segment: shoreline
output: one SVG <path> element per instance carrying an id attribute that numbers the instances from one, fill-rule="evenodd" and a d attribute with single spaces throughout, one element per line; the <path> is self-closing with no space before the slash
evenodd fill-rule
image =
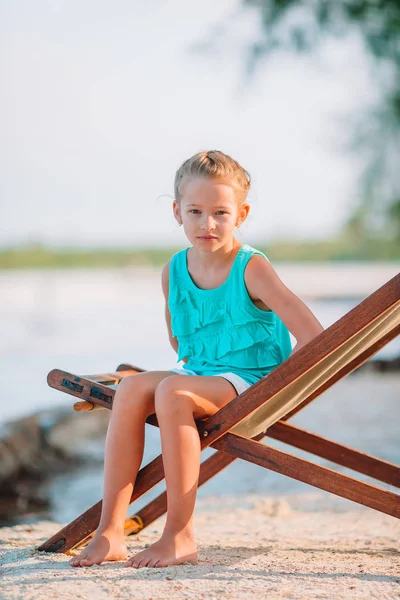
<path id="1" fill-rule="evenodd" d="M 310 301 L 316 300 L 327 301 L 359 302 L 382 286 L 400 272 L 400 261 L 357 261 L 353 260 L 343 261 L 284 261 L 274 260 L 273 264 L 279 276 L 289 288 L 303 299 Z M 146 265 L 131 264 L 119 266 L 101 266 L 95 267 L 83 266 L 74 269 L 69 284 L 72 288 L 78 288 L 89 281 L 92 286 L 98 285 L 99 280 L 112 285 L 122 278 L 129 278 L 137 286 L 148 286 L 156 281 L 158 286 L 161 267 Z M 0 269 L 0 278 L 5 288 L 10 287 L 14 295 L 16 289 L 28 288 L 31 294 L 45 286 L 47 291 L 64 285 L 65 273 L 63 268 L 46 267 L 11 269 Z"/>
<path id="2" fill-rule="evenodd" d="M 48 521 L 0 529 L 0 546 L 2 585 L 2 599 L 49 599 L 55 596 L 60 600 L 76 597 L 82 599 L 130 598 L 134 599 L 191 598 L 201 599 L 232 598 L 314 599 L 319 598 L 351 599 L 390 598 L 400 594 L 400 520 L 336 497 L 332 503 L 330 494 L 310 491 L 304 494 L 273 496 L 247 495 L 244 500 L 234 496 L 223 498 L 208 497 L 197 501 L 194 524 L 199 558 L 197 565 L 186 564 L 158 569 L 125 569 L 122 561 L 85 568 L 69 567 L 69 557 L 64 554 L 38 553 L 35 548 L 63 525 Z M 128 537 L 128 557 L 160 538 L 165 520 L 165 514 L 137 535 Z"/>

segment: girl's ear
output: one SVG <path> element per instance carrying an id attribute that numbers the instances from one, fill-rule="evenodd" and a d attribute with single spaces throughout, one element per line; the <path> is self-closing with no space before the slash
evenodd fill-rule
<path id="1" fill-rule="evenodd" d="M 179 226 L 180 226 L 183 224 L 180 210 L 180 207 L 176 201 L 174 201 L 173 204 L 173 210 L 174 216 L 177 221 Z"/>
<path id="2" fill-rule="evenodd" d="M 246 204 L 242 206 L 239 212 L 238 217 L 237 223 L 240 224 L 242 224 L 246 219 L 249 213 L 250 209 L 251 208 L 249 204 Z"/>

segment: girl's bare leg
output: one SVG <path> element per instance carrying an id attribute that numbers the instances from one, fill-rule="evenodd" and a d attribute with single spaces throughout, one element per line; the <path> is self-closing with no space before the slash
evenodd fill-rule
<path id="1" fill-rule="evenodd" d="M 156 387 L 162 379 L 174 374 L 167 371 L 149 371 L 126 378 L 119 384 L 115 396 L 106 438 L 104 468 L 104 493 L 100 523 L 93 538 L 82 552 L 70 561 L 70 566 L 88 566 L 99 564 L 105 560 L 122 560 L 126 558 L 127 552 L 124 539 L 124 522 L 138 471 L 143 459 L 145 423 L 147 416 L 155 412 L 154 395 Z"/>
<path id="2" fill-rule="evenodd" d="M 214 413 L 237 395 L 232 385 L 225 379 L 218 377 L 175 375 L 157 386 L 155 397 L 155 407 L 161 433 L 162 452 L 167 491 L 167 518 L 162 538 L 148 548 L 129 559 L 124 566 L 143 567 L 162 567 L 170 565 L 197 561 L 197 549 L 194 537 L 193 523 L 194 509 L 199 476 L 201 447 L 200 440 L 194 418 L 203 418 Z"/>

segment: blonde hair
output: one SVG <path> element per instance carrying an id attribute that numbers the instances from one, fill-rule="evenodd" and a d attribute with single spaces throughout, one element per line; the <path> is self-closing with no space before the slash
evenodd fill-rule
<path id="1" fill-rule="evenodd" d="M 251 185 L 251 175 L 240 164 L 229 156 L 218 150 L 212 150 L 208 151 L 201 151 L 185 161 L 176 172 L 175 177 L 174 186 L 175 200 L 180 203 L 182 196 L 183 185 L 189 178 L 209 178 L 216 179 L 227 184 L 234 189 L 239 208 L 244 204 Z"/>

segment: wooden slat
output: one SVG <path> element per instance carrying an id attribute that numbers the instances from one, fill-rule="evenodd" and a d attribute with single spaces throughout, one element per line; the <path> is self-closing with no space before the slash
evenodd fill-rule
<path id="1" fill-rule="evenodd" d="M 50 387 L 69 394 L 83 400 L 88 401 L 107 408 L 111 408 L 113 399 L 115 394 L 115 390 L 99 383 L 93 381 L 84 377 L 78 376 L 58 369 L 54 369 L 47 375 L 47 382 Z"/>
<path id="2" fill-rule="evenodd" d="M 282 421 L 278 421 L 267 430 L 267 436 L 331 461 L 338 464 L 369 476 L 378 480 L 400 488 L 400 468 L 393 464 L 365 453 L 359 451 L 347 446 L 340 444 L 318 435 L 312 433 L 291 424 Z"/>
<path id="3" fill-rule="evenodd" d="M 142 368 L 128 363 L 121 363 L 116 369 L 116 370 L 119 374 L 122 371 L 128 371 L 143 372 L 146 370 Z"/>
<path id="4" fill-rule="evenodd" d="M 84 378 L 100 383 L 104 385 L 116 384 L 120 382 L 124 378 L 131 376 L 144 371 L 144 370 L 137 367 L 124 370 L 117 370 L 113 372 L 104 373 L 90 374 L 83 375 Z"/>
<path id="5" fill-rule="evenodd" d="M 83 401 L 90 402 L 106 408 L 111 408 L 115 390 L 107 386 L 116 385 L 124 378 L 128 376 L 132 376 L 140 372 L 144 372 L 143 369 L 138 368 L 135 370 L 131 369 L 103 374 L 98 374 L 78 376 L 58 369 L 54 369 L 49 372 L 47 378 L 47 382 L 49 386 L 74 396 Z"/>
<path id="6" fill-rule="evenodd" d="M 122 379 L 131 376 L 135 375 L 141 372 L 145 372 L 145 370 L 139 367 L 135 367 L 131 365 L 122 364 L 117 367 L 116 371 L 112 372 L 91 374 L 87 374 L 80 376 L 83 378 L 104 385 L 116 385 L 120 383 Z"/>
<path id="7" fill-rule="evenodd" d="M 231 454 L 237 458 L 240 458 L 326 491 L 400 519 L 400 496 L 393 493 L 357 480 L 353 478 L 330 469 L 310 462 L 255 441 L 231 433 L 227 433 L 213 444 L 214 448 Z"/>

